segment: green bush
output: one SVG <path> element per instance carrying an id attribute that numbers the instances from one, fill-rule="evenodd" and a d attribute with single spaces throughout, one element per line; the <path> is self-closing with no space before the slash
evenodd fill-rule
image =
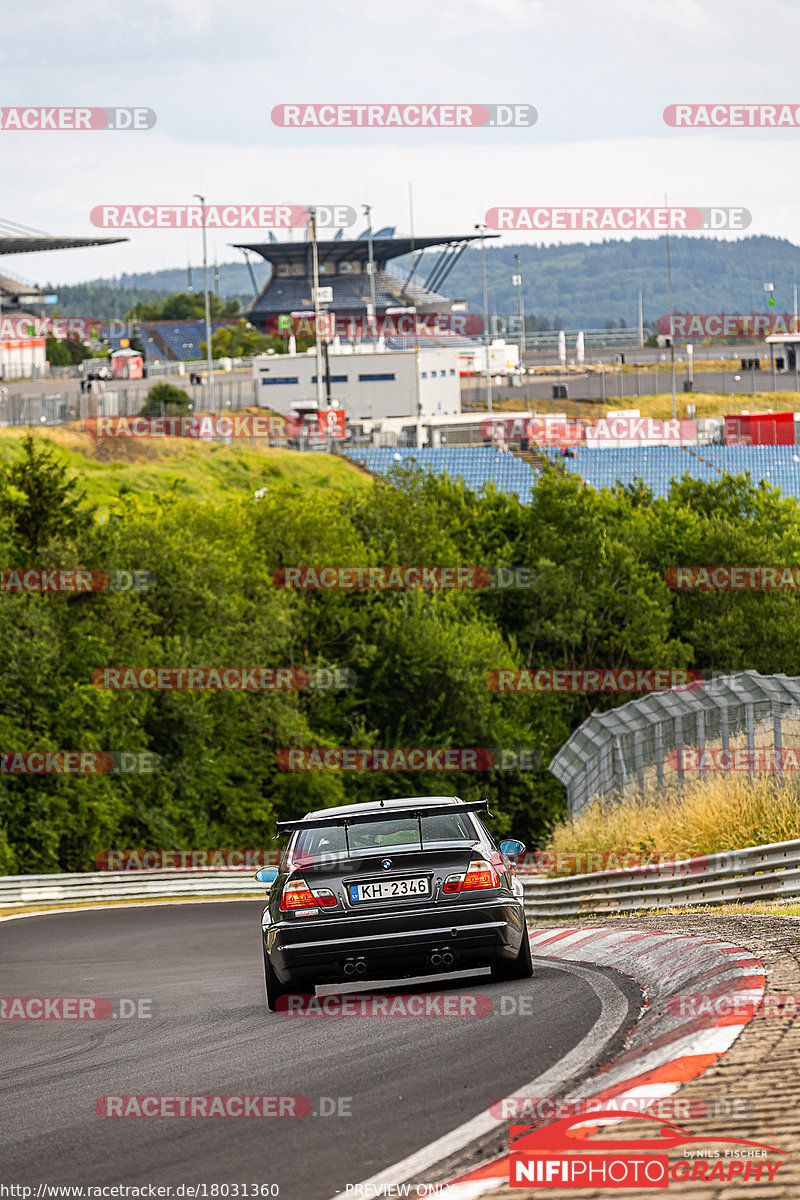
<path id="1" fill-rule="evenodd" d="M 155 384 L 150 388 L 145 403 L 140 412 L 141 416 L 181 415 L 186 413 L 191 402 L 189 396 L 181 389 L 164 381 Z"/>

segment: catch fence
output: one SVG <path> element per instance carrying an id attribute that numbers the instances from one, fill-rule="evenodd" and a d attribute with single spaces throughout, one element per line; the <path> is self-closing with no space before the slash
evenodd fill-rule
<path id="1" fill-rule="evenodd" d="M 596 799 L 606 803 L 630 793 L 643 794 L 706 777 L 715 770 L 739 771 L 751 775 L 764 771 L 780 773 L 796 765 L 788 752 L 796 750 L 800 761 L 800 678 L 779 675 L 764 676 L 753 670 L 712 678 L 685 687 L 646 695 L 605 712 L 596 711 L 577 729 L 548 765 L 551 772 L 566 786 L 569 819 L 577 817 Z"/>

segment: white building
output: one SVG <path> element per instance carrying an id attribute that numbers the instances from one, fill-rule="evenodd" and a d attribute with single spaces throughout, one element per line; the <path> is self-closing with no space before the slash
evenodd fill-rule
<path id="1" fill-rule="evenodd" d="M 489 365 L 492 375 L 504 376 L 520 369 L 519 346 L 500 339 L 494 339 L 489 348 Z M 460 350 L 458 355 L 461 375 L 476 375 L 485 374 L 487 363 L 487 348 L 483 345 L 476 344 L 474 348 Z"/>
<path id="2" fill-rule="evenodd" d="M 0 340 L 0 380 L 10 381 L 20 379 L 42 379 L 46 370 L 46 350 L 44 337 L 27 337 L 23 338 L 9 338 Z"/>
<path id="3" fill-rule="evenodd" d="M 377 421 L 394 418 L 416 421 L 461 413 L 461 401 L 458 351 L 454 348 L 433 348 L 401 350 L 377 350 L 372 346 L 354 345 L 329 348 L 330 398 L 326 393 L 325 370 L 323 364 L 322 407 L 344 409 L 348 421 Z M 302 354 L 261 356 L 254 361 L 253 372 L 258 405 L 285 415 L 316 409 L 317 383 L 316 357 L 313 350 Z"/>

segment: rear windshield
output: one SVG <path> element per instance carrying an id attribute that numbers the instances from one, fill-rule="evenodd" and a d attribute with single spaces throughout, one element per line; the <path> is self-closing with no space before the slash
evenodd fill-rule
<path id="1" fill-rule="evenodd" d="M 351 852 L 380 850 L 390 847 L 420 846 L 420 830 L 417 818 L 410 817 L 362 824 L 349 827 L 347 836 Z M 466 814 L 442 814 L 421 818 L 423 846 L 462 841 L 475 842 L 479 836 Z M 300 832 L 293 848 L 294 856 L 318 856 L 346 852 L 345 830 L 343 826 L 333 825 Z"/>

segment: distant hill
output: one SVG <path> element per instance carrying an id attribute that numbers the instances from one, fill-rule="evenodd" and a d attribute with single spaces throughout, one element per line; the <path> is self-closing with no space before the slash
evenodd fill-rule
<path id="1" fill-rule="evenodd" d="M 499 246 L 487 241 L 486 252 L 490 306 L 493 312 L 516 314 L 518 300 L 512 282 L 515 253 L 519 255 L 526 314 L 570 328 L 601 328 L 609 321 L 636 327 L 638 292 L 642 289 L 645 319 L 650 324 L 669 311 L 665 238 L 654 239 L 612 240 L 592 244 Z M 776 311 L 793 311 L 793 285 L 800 280 L 800 248 L 784 239 L 760 236 L 735 240 L 678 236 L 670 238 L 673 300 L 675 312 L 766 312 L 765 282 L 775 283 Z M 139 300 L 153 300 L 171 292 L 187 291 L 187 271 L 179 268 L 99 280 L 76 286 L 47 285 L 59 294 L 59 311 L 66 315 L 121 317 Z M 467 248 L 443 287 L 448 296 L 465 299 L 474 313 L 482 310 L 481 249 Z M 238 297 L 246 308 L 254 291 L 244 262 L 219 264 L 221 297 Z M 436 251 L 423 259 L 415 278 L 421 284 L 436 260 Z M 269 264 L 252 262 L 258 289 L 268 280 Z M 404 277 L 410 269 L 411 260 L 398 258 L 390 269 Z M 193 290 L 202 292 L 202 270 L 193 268 Z"/>
<path id="2" fill-rule="evenodd" d="M 552 321 L 558 315 L 566 328 L 603 327 L 608 319 L 635 327 L 638 320 L 638 291 L 642 289 L 645 320 L 653 325 L 658 317 L 669 313 L 665 238 L 566 245 L 486 246 L 487 274 L 491 309 L 496 312 L 517 313 L 516 291 L 512 285 L 515 252 L 520 257 L 525 313 L 545 314 Z M 735 241 L 707 238 L 670 237 L 674 312 L 766 311 L 768 297 L 763 288 L 765 282 L 775 283 L 776 311 L 793 311 L 793 285 L 800 280 L 800 248 L 781 238 L 753 237 Z M 480 249 L 466 251 L 446 282 L 447 294 L 467 299 L 471 311 L 482 311 Z"/>

